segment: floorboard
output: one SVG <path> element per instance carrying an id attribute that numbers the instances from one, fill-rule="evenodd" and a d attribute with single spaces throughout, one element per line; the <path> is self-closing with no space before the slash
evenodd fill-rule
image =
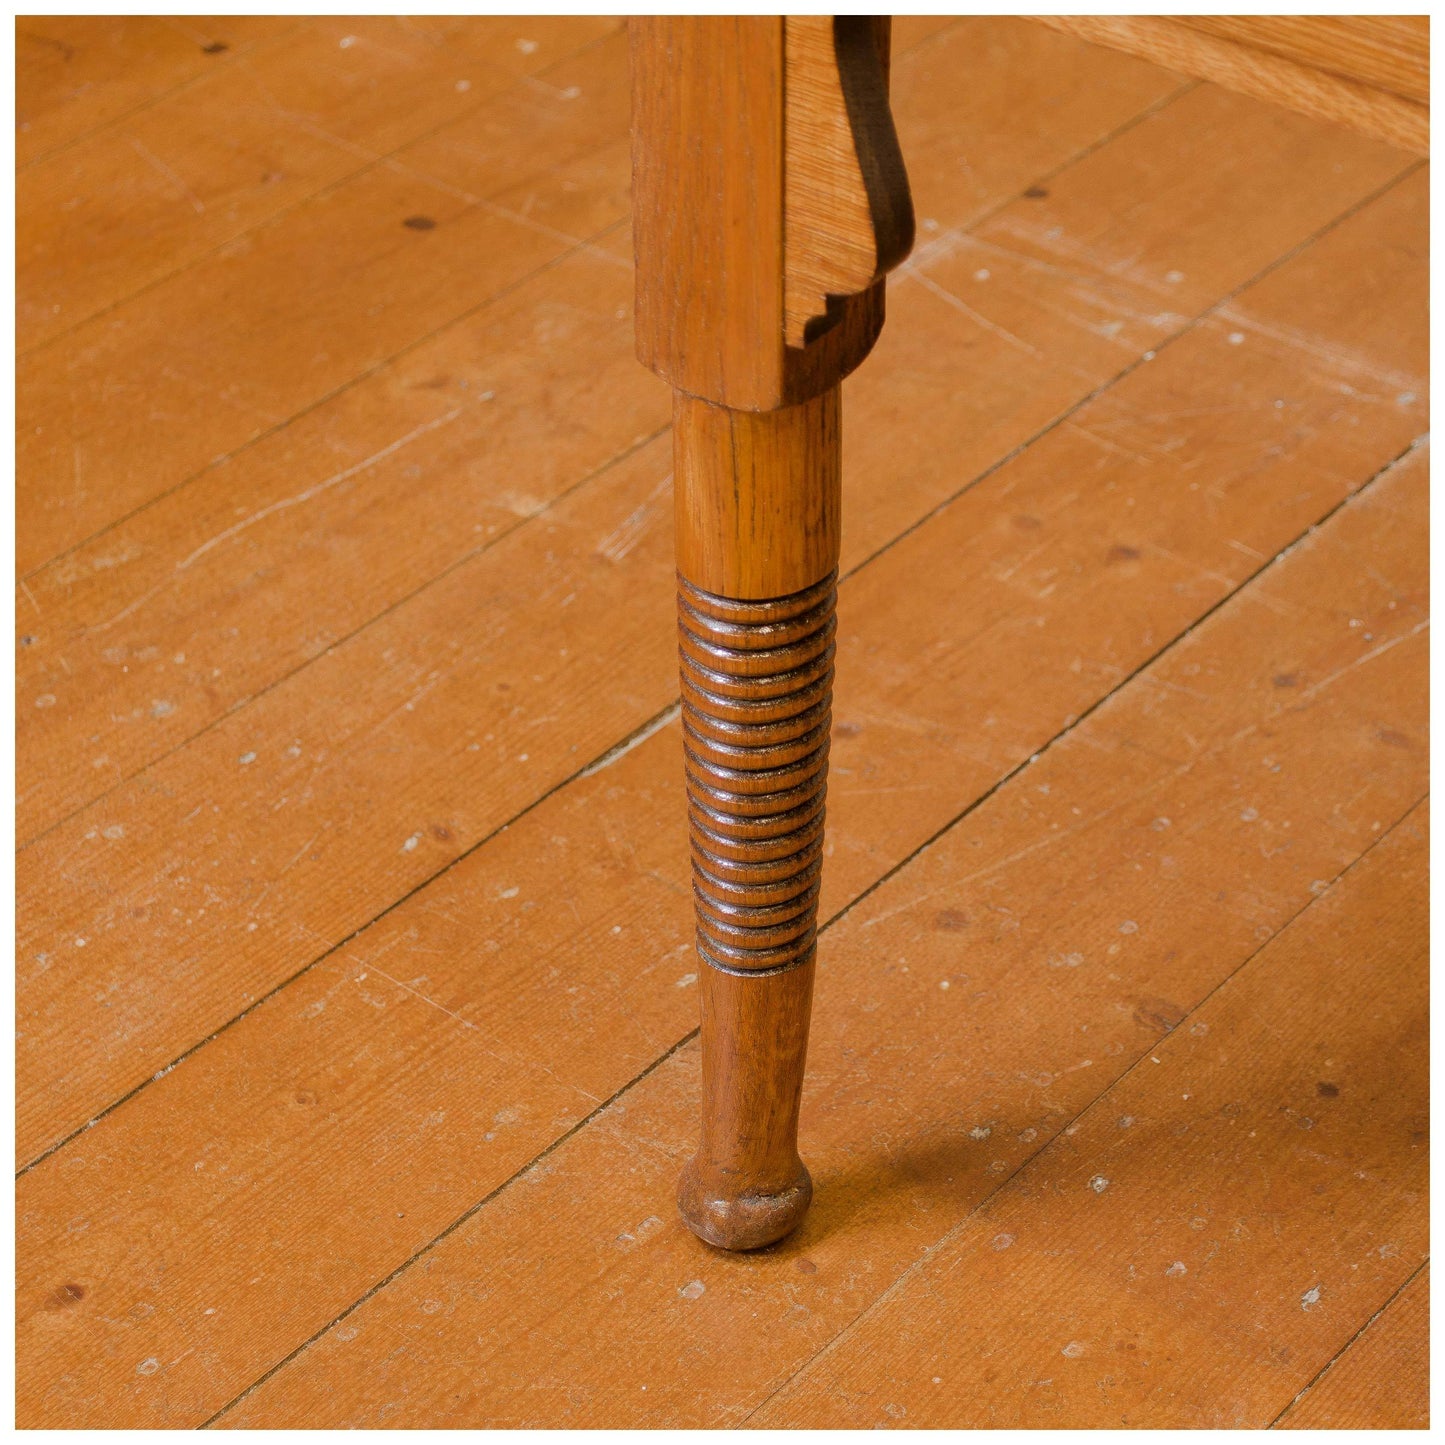
<path id="1" fill-rule="evenodd" d="M 696 1117 L 695 995 L 672 648 L 667 394 L 631 357 L 625 51 L 615 20 L 22 20 L 20 388 L 18 1415 L 25 1426 L 484 1425 L 1413 1423 L 1424 1418 L 1422 1081 L 1376 1089 L 1383 1039 L 1418 1053 L 1425 784 L 1426 171 L 1402 153 L 1016 20 L 913 18 L 895 28 L 895 95 L 920 214 L 919 248 L 892 284 L 884 342 L 847 389 L 844 562 L 820 993 L 803 1133 L 819 1202 L 793 1241 L 742 1259 L 707 1252 L 674 1219 L 670 1191 Z M 1188 1201 L 1237 1167 L 1244 1233 Z M 1001 1329 L 980 1345 L 949 1291 L 988 1288 Z M 1212 1089 L 1262 1114 L 1253 1143 L 1198 1104 Z M 1013 1210 L 1009 1251 L 976 1244 L 987 1219 Z M 1383 1360 L 1409 1377 L 1388 1400 L 1367 1387 Z M 1302 1250 L 1320 1264 L 1316 1300 L 1294 1289 Z M 1175 1099 L 1150 1054 L 1199 1080 Z M 1078 1289 L 1056 1299 L 1047 1272 L 1063 1257 Z M 1340 985 L 1297 998 L 1310 969 Z M 1285 1246 L 1260 1221 L 1298 1224 Z"/>
<path id="2" fill-rule="evenodd" d="M 658 439 L 531 527 L 520 530 L 241 711 L 20 854 L 21 914 L 21 1162 L 83 1124 L 342 939 L 671 703 L 671 557 L 665 518 L 666 442 Z M 1219 587 L 1323 514 L 1341 496 L 1340 478 L 1364 481 L 1413 440 L 1419 412 L 1390 396 L 1356 404 L 1308 353 L 1233 345 L 1222 325 L 1209 322 L 1132 374 L 1018 459 L 1046 488 L 1083 470 L 1124 466 L 1123 477 L 1173 493 L 1181 473 L 1147 461 L 1195 435 L 1216 439 L 1228 418 L 1245 429 L 1245 510 L 1268 523 L 1257 460 L 1297 459 L 1305 475 L 1275 465 L 1288 507 L 1283 530 L 1251 540 L 1227 533 L 1189 578 L 1174 534 L 1158 538 L 1182 624 L 1218 599 Z M 1064 529 L 1065 569 L 1093 587 L 1102 617 L 1117 615 L 1117 574 L 1134 560 L 1118 553 L 1102 572 L 1075 553 L 1091 531 Z M 1018 580 L 1045 589 L 1065 626 L 1083 616 L 1047 566 Z M 1011 652 L 1040 625 L 1010 605 L 998 643 Z M 958 598 L 929 599 L 913 583 L 918 616 L 957 616 Z M 1151 620 L 1121 659 L 1125 674 L 1158 643 Z M 1265 385 L 1289 406 L 1231 408 L 1231 399 Z M 1183 530 L 1200 540 L 1197 499 L 1185 477 Z M 1225 478 L 1213 477 L 1205 498 L 1226 527 L 1236 519 L 1218 509 Z M 890 729 L 873 727 L 866 748 L 875 757 L 890 751 Z M 1081 711 L 1109 674 L 1079 676 Z M 1159 583 L 1148 569 L 1131 568 L 1135 583 L 1153 599 Z M 488 600 L 486 633 L 468 625 L 482 597 Z M 1178 391 L 1190 391 L 1194 417 L 1174 416 Z M 946 707 L 978 708 L 979 698 L 948 694 Z M 1137 429 L 1123 448 L 1108 435 L 1119 424 Z M 1026 557 L 1040 546 L 1026 525 L 1019 539 Z M 68 1118 L 69 1129 L 45 1139 L 30 1121 L 54 1128 Z M 847 773 L 838 774 L 840 806 L 847 808 Z M 1408 347 L 1412 332 L 1404 321 L 1395 339 Z M 994 608 L 1009 597 L 987 582 Z M 186 865 L 196 855 L 209 861 L 203 874 Z M 1370 207 L 1347 224 L 1371 226 Z M 1042 523 L 1043 501 L 1022 514 Z M 1162 398 L 1131 409 L 1134 394 Z M 1012 490 L 1012 472 L 988 493 Z M 1130 496 L 1102 494 L 1127 511 Z M 83 887 L 69 882 L 83 857 Z M 490 692 L 491 719 L 475 702 Z M 1099 412 L 1103 442 L 1089 426 Z"/>

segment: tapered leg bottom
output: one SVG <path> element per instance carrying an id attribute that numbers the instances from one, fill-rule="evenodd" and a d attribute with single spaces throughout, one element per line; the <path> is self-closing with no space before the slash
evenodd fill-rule
<path id="1" fill-rule="evenodd" d="M 797 1128 L 815 969 L 811 960 L 780 973 L 746 978 L 706 966 L 701 979 L 704 1106 L 700 1148 L 683 1172 L 678 1189 L 679 1209 L 689 1228 L 709 1244 L 732 1250 L 757 1249 L 783 1238 L 800 1223 L 812 1199 L 812 1180 L 797 1151 Z"/>

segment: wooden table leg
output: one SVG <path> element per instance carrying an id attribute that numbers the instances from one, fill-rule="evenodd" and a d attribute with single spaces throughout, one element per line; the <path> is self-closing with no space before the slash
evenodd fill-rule
<path id="1" fill-rule="evenodd" d="M 640 357 L 674 385 L 674 464 L 681 687 L 702 1006 L 703 1111 L 700 1147 L 679 1183 L 682 1218 L 707 1243 L 737 1250 L 772 1244 L 800 1222 L 813 1186 L 796 1144 L 813 983 L 829 737 L 840 519 L 840 381 L 869 351 L 883 320 L 882 274 L 911 244 L 911 212 L 886 105 L 887 24 L 816 17 L 656 17 L 634 21 L 634 200 Z"/>
<path id="2" fill-rule="evenodd" d="M 770 1244 L 797 1224 L 811 1199 L 811 1180 L 797 1153 L 796 1136 L 813 980 L 832 688 L 840 498 L 839 389 L 835 386 L 807 403 L 766 413 L 734 411 L 683 397 L 675 408 L 674 433 L 681 682 L 692 856 L 702 974 L 703 1111 L 701 1148 L 682 1178 L 679 1196 L 683 1217 L 701 1238 L 728 1248 Z"/>

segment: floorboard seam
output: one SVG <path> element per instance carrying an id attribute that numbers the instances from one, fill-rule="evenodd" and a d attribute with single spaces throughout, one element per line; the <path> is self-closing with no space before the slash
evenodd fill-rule
<path id="1" fill-rule="evenodd" d="M 1284 546 L 1160 647 L 1031 754 L 997 779 L 967 807 L 831 917 L 825 926 L 831 926 L 869 897 L 921 853 L 933 845 L 1022 772 L 1074 732 L 1085 721 L 1123 691 L 1132 682 L 1190 636 L 1321 527 L 1362 496 L 1425 443 L 1417 438 Z"/>
<path id="2" fill-rule="evenodd" d="M 1089 392 L 939 503 L 839 578 L 842 582 L 953 505 L 956 501 L 1070 419 L 1091 402 L 1106 393 L 1262 281 L 1409 178 L 1427 162 L 1415 161 L 1307 236 L 1144 353 Z"/>
<path id="3" fill-rule="evenodd" d="M 626 225 L 628 220 L 624 218 L 582 238 L 560 255 L 536 268 L 492 295 L 404 346 L 397 351 L 352 377 L 282 421 L 239 444 L 233 449 L 210 460 L 195 471 L 86 536 L 70 544 L 50 558 L 26 571 L 18 580 L 23 583 L 186 487 L 208 472 L 257 445 L 358 385 L 421 346 L 470 319 L 481 309 L 502 299 L 526 283 L 549 271 L 570 257 L 588 250 L 604 237 Z M 239 235 L 244 236 L 260 230 L 370 169 L 373 164 L 383 164 L 409 147 L 465 117 L 458 117 L 416 137 L 358 170 L 297 202 Z M 134 298 L 190 268 L 231 244 L 240 237 L 234 237 L 218 246 L 106 308 L 77 323 L 77 328 Z M 608 40 L 615 32 L 608 32 L 523 81 L 539 79 L 559 65 L 572 62 Z M 951 24 L 899 54 L 909 54 L 931 43 L 954 28 Z M 36 352 L 72 333 L 68 330 L 31 349 Z M 480 103 L 476 111 L 509 92 L 505 89 Z M 605 143 L 615 145 L 616 139 Z M 1077 153 L 1082 157 L 1088 150 Z"/>
<path id="4" fill-rule="evenodd" d="M 482 847 L 526 817 L 579 778 L 588 769 L 598 769 L 608 756 L 627 746 L 629 741 L 665 720 L 668 713 L 680 710 L 676 700 L 635 730 L 622 743 L 612 745 L 594 759 L 548 788 L 517 814 L 504 821 L 443 866 L 408 889 L 380 911 L 252 1001 L 246 1007 L 101 1110 L 94 1117 L 54 1143 L 17 1170 L 16 1181 L 96 1125 L 293 984 L 464 861 Z"/>
<path id="5" fill-rule="evenodd" d="M 16 579 L 19 586 L 195 483 L 203 476 L 242 455 L 360 385 L 453 328 L 464 325 L 480 312 L 500 301 L 579 254 L 585 253 L 603 238 L 627 225 L 625 218 L 603 228 L 481 300 L 444 323 L 369 366 L 304 406 L 287 418 L 263 430 L 203 464 L 199 468 L 63 550 Z"/>
<path id="6" fill-rule="evenodd" d="M 577 245 L 504 288 L 493 296 L 442 324 L 344 382 L 322 397 L 306 405 L 286 419 L 239 444 L 232 450 L 212 459 L 192 473 L 86 536 L 69 545 L 46 561 L 30 568 L 18 580 L 24 582 L 80 549 L 91 544 L 111 531 L 197 480 L 201 476 L 257 445 L 354 387 L 422 345 L 470 319 L 478 310 L 502 298 L 525 283 L 545 273 L 571 256 L 587 249 L 605 236 L 627 224 L 627 219 L 623 218 L 578 241 Z M 1043 179 L 1050 179 L 1147 118 L 1168 103 L 1193 89 L 1198 82 L 1191 82 L 1143 110 L 1129 120 L 1069 157 L 1044 175 Z M 1020 198 L 1023 193 L 1022 188 L 982 214 L 952 229 L 965 234 Z M 926 37 L 915 50 L 938 37 Z M 586 53 L 585 49 L 566 59 Z M 608 37 L 602 37 L 595 45 Z"/>
<path id="7" fill-rule="evenodd" d="M 1286 262 L 1402 182 L 1425 162 L 1421 161 L 1413 164 L 1310 235 L 1232 291 L 1219 299 L 1177 331 L 1159 342 L 1153 350 L 1144 354 L 1098 385 L 1016 446 L 946 497 L 896 535 L 840 576 L 840 582 L 847 580 L 941 513 L 1044 437 L 1065 423 L 1083 407 L 1108 391 L 1177 340 L 1192 331 L 1213 313 L 1234 301 L 1238 296 Z M 439 581 L 464 562 L 486 550 L 492 545 L 546 514 L 580 487 L 661 434 L 667 428 L 661 428 L 595 469 L 544 506 L 486 544 L 453 563 L 365 622 L 359 624 L 323 652 L 309 659 L 238 702 L 212 722 L 164 752 L 157 755 L 107 789 L 51 823 L 18 846 L 17 852 L 28 848 L 71 819 L 143 774 L 150 767 L 179 751 L 223 720 L 263 696 L 274 687 L 294 676 L 330 651 L 358 635 L 370 625 L 384 617 L 397 606 L 424 592 L 433 583 Z M 347 384 L 270 431 L 259 436 L 235 451 L 216 459 L 204 468 L 82 541 L 18 579 L 22 588 L 30 578 L 67 556 L 188 485 L 212 467 L 220 465 L 305 415 L 399 357 L 401 352 Z M 1112 132 L 1088 150 L 1082 151 L 1045 175 L 1044 179 L 1050 178 L 1104 144 L 1131 128 L 1194 87 L 1190 85 L 1182 88 Z M 516 284 L 520 285 L 566 260 L 622 224 L 618 222 L 600 231 Z M 455 325 L 460 324 L 481 308 L 501 298 L 503 292 L 456 318 L 414 345 L 419 345 Z M 959 229 L 962 235 L 982 224 L 1017 198 L 1012 198 Z"/>
<path id="8" fill-rule="evenodd" d="M 16 168 L 17 175 L 35 167 L 82 142 L 122 124 L 133 117 L 202 82 L 214 73 L 214 68 L 198 74 L 140 103 L 132 108 L 60 143 L 51 149 L 34 156 Z M 226 63 L 227 68 L 241 57 L 260 47 L 286 39 L 302 27 L 299 23 L 271 37 L 259 39 L 236 47 Z M 959 22 L 955 19 L 946 25 L 896 54 L 895 59 L 910 53 L 954 29 Z M 583 53 L 585 47 L 563 59 Z"/>
<path id="9" fill-rule="evenodd" d="M 1176 1024 L 1166 1027 L 1144 1051 L 1004 1177 L 912 1262 L 905 1265 L 893 1281 L 774 1389 L 764 1385 L 765 1394 L 738 1423 L 744 1426 L 793 1385 L 805 1390 L 816 1366 L 866 1323 L 1026 1170 L 1034 1167 L 1064 1133 L 1100 1107 L 1145 1063 L 1151 1051 L 1199 1014 L 1227 986 L 1308 913 L 1318 898 L 1328 896 L 1429 798 L 1428 783 L 1423 793 L 1381 832 L 1360 846 L 1360 851 L 1330 878 L 1328 886 L 1308 898 L 1261 942 L 1207 990 Z M 852 913 L 1056 745 L 1072 737 L 1081 727 L 1292 553 L 1311 535 L 1364 496 L 1416 451 L 1424 448 L 1427 437 L 1418 437 L 1362 480 L 1345 482 L 1348 491 L 1294 538 L 1260 560 L 1252 572 L 1228 589 L 1076 715 L 1069 713 L 1062 726 L 1025 758 L 1000 775 L 947 822 L 843 904 L 820 927 L 820 934 Z M 163 1076 L 276 997 L 561 792 L 593 774 L 671 723 L 678 709 L 677 697 L 585 764 L 542 791 L 429 875 L 391 900 L 349 932 L 16 1171 L 18 1180 L 108 1117 Z M 448 563 L 322 649 L 245 696 L 237 699 L 203 727 L 148 760 L 107 789 L 50 823 L 17 848 L 20 853 L 216 729 L 221 724 L 369 629 L 535 521 L 542 519 L 599 478 L 663 436 L 666 424 L 640 437 L 577 479 L 526 516 L 514 519 L 500 532 Z M 1227 313 L 1229 306 L 1250 289 L 1401 184 L 1427 162 L 1401 162 L 1404 168 L 1090 390 L 1025 439 L 909 523 L 844 573 L 840 580 L 849 580 L 930 522 L 1167 348 L 1211 319 Z M 661 1052 L 590 1111 L 554 1138 L 346 1306 L 334 1318 L 314 1331 L 195 1428 L 212 1428 L 334 1329 L 438 1248 L 502 1195 L 698 1039 L 696 1027 Z M 596 242 L 625 226 L 625 218 L 580 241 L 558 234 L 568 249 L 313 401 L 279 423 L 211 461 L 18 579 L 27 593 L 25 582 L 146 512 L 226 462 L 263 442 L 587 249 L 596 252 Z M 1428 1266 L 1428 1257 L 1416 1266 L 1264 1428 L 1276 1428 L 1395 1303 Z M 516 88 L 508 85 L 466 113 L 368 161 L 360 169 L 318 189 L 240 234 L 244 236 L 263 229 L 381 165 L 400 165 L 398 158 L 408 147 L 465 118 Z M 1046 182 L 1147 120 L 1198 86 L 1190 82 L 1164 96 L 1040 177 Z M 212 71 L 200 73 L 26 163 L 26 170 L 125 123 L 128 118 L 204 81 Z M 235 242 L 234 237 L 23 353 L 29 355 L 73 334 L 85 325 L 178 276 Z M 616 38 L 614 28 L 527 77 L 520 78 L 520 86 L 552 72 Z M 1018 199 L 1015 194 L 963 224 L 942 233 L 942 237 L 967 236 Z M 957 29 L 956 20 L 894 55 L 912 54 Z M 239 48 L 226 64 L 267 42 L 265 38 Z M 1043 708 L 1030 714 L 1031 724 L 1049 725 Z M 301 26 L 280 32 L 285 37 Z M 363 906 L 378 907 L 371 898 Z"/>
<path id="10" fill-rule="evenodd" d="M 149 759 L 143 764 L 107 788 L 65 814 L 49 823 L 38 832 L 32 835 L 17 847 L 17 852 L 23 851 L 96 803 L 109 796 L 144 773 L 148 769 L 179 751 L 229 717 L 263 696 L 274 687 L 294 676 L 327 653 L 323 652 L 300 663 L 289 671 L 236 703 L 211 722 L 166 750 Z M 547 503 L 544 507 L 524 518 L 480 548 L 476 549 L 465 557 L 443 569 L 425 582 L 420 584 L 404 597 L 389 605 L 376 615 L 361 623 L 331 645 L 326 651 L 330 651 L 364 631 L 368 626 L 384 617 L 397 606 L 422 593 L 433 583 L 441 580 L 463 562 L 487 550 L 505 537 L 545 515 L 555 506 L 566 499 L 582 485 L 598 476 L 616 462 L 624 459 L 639 447 L 654 439 L 668 428 L 663 427 L 596 469 Z M 1073 411 L 1125 376 L 1138 365 L 1138 360 L 1095 389 L 1073 406 L 1049 423 L 1040 431 L 1032 435 L 1006 456 L 990 466 L 961 488 L 939 503 L 927 514 L 913 523 L 907 530 L 891 540 L 849 571 L 845 576 L 851 576 L 908 534 L 975 485 L 984 480 L 1005 463 L 1024 450 L 1049 431 L 1066 421 Z M 220 465 L 264 439 L 273 432 L 282 430 L 294 420 L 298 420 L 305 415 L 305 410 L 268 432 L 259 436 L 235 451 L 213 461 L 196 473 L 180 482 L 170 489 L 138 507 L 90 537 L 59 554 L 50 561 L 35 568 L 19 580 L 19 585 L 28 592 L 26 585 L 28 580 L 79 548 L 88 545 L 113 528 L 123 524 L 197 479 L 212 467 Z M 1072 155 L 1065 161 L 1039 178 L 1040 182 L 1048 181 L 1065 169 L 1075 164 L 1153 115 L 1194 88 L 1197 83 L 1191 83 L 1179 88 L 1097 140 L 1090 146 Z M 619 222 L 600 231 L 587 240 L 574 246 L 561 257 L 527 276 L 524 280 L 530 280 L 571 256 L 578 254 L 581 250 L 594 244 L 596 240 L 620 226 Z M 995 215 L 1019 199 L 1017 195 L 1008 198 L 976 218 L 946 234 L 967 234 L 975 228 L 984 224 Z M 439 335 L 453 325 L 459 324 L 470 317 L 478 307 L 438 329 L 422 340 L 429 340 Z M 390 363 L 394 356 L 355 380 L 359 383 L 368 375 Z M 316 404 L 317 407 L 337 395 L 340 391 L 331 393 Z M 951 26 L 920 43 L 925 44 L 948 31 Z M 1217 305 L 1224 305 L 1232 296 L 1220 299 Z M 492 303 L 488 301 L 480 304 L 484 306 Z M 500 295 L 492 300 L 500 299 Z"/>
<path id="11" fill-rule="evenodd" d="M 1429 1265 L 1428 1255 L 1390 1295 L 1378 1309 L 1354 1332 L 1279 1413 L 1271 1420 L 1266 1428 L 1273 1429 L 1313 1390 L 1354 1345 L 1395 1302 L 1399 1297 Z"/>

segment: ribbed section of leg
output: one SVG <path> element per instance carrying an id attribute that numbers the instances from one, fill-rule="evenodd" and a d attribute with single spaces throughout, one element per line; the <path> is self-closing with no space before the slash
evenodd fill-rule
<path id="1" fill-rule="evenodd" d="M 835 632 L 836 573 L 806 591 L 776 600 L 738 601 L 715 596 L 679 580 L 679 628 L 683 721 L 699 952 L 712 966 L 739 973 L 771 972 L 793 967 L 813 957 L 821 866 Z"/>

